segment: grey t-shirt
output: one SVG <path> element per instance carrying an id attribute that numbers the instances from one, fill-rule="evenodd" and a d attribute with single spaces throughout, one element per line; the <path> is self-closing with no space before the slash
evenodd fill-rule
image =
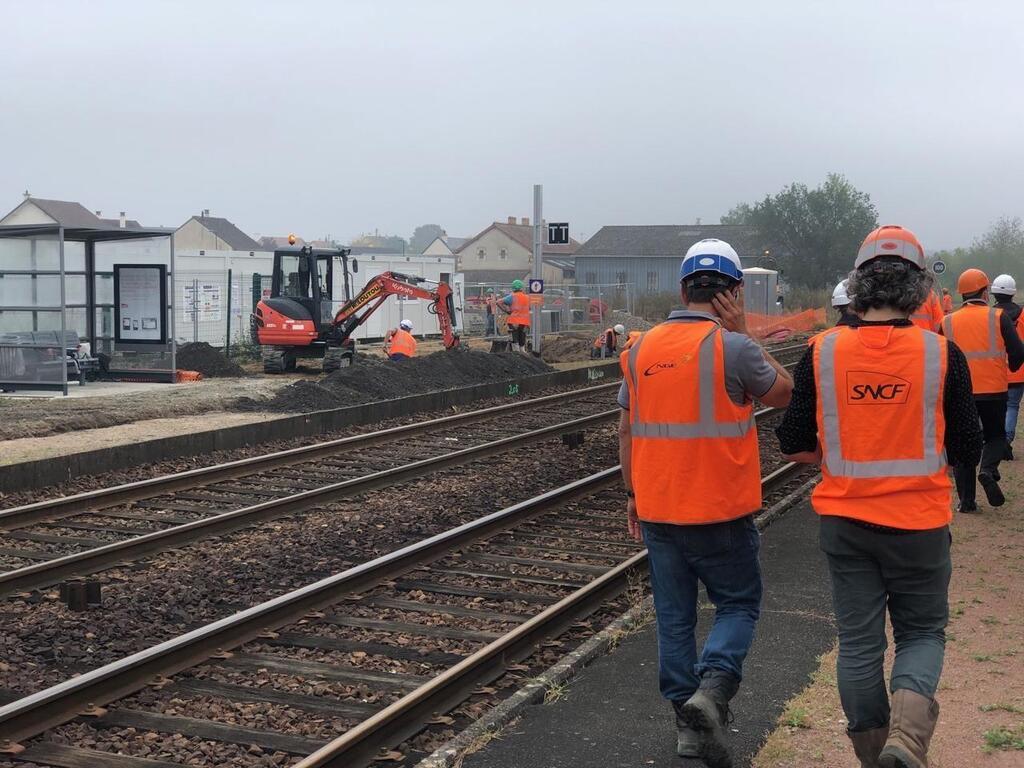
<path id="1" fill-rule="evenodd" d="M 768 392 L 775 383 L 778 374 L 774 368 L 768 363 L 760 346 L 746 335 L 725 330 L 723 334 L 724 365 L 727 391 L 734 403 L 741 405 Z M 668 320 L 708 320 L 717 318 L 707 313 L 685 310 L 675 310 L 669 316 Z M 618 394 L 618 404 L 623 408 L 628 410 L 630 404 L 627 383 L 623 381 Z"/>

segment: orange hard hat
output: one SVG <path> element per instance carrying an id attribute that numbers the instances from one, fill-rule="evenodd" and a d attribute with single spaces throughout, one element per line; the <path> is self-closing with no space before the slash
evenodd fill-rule
<path id="1" fill-rule="evenodd" d="M 975 268 L 969 268 L 962 273 L 958 279 L 957 288 L 958 293 L 962 295 L 971 294 L 986 288 L 989 286 L 989 280 L 986 274 L 982 270 Z"/>
<path id="2" fill-rule="evenodd" d="M 904 259 L 922 271 L 925 267 L 925 254 L 923 248 L 915 235 L 909 230 L 897 225 L 885 225 L 877 228 L 868 234 L 861 246 L 855 261 L 854 268 L 859 268 L 876 258 L 884 256 L 894 256 Z"/>

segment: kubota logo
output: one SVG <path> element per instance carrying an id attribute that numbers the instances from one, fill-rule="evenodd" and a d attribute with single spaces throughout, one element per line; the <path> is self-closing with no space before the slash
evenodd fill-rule
<path id="1" fill-rule="evenodd" d="M 901 378 L 883 373 L 862 371 L 849 371 L 847 375 L 847 404 L 906 404 L 911 387 L 911 383 Z"/>

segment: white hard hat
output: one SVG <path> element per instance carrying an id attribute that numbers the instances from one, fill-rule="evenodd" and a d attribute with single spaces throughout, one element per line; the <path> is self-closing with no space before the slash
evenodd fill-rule
<path id="1" fill-rule="evenodd" d="M 1003 274 L 996 277 L 991 284 L 990 292 L 994 294 L 1013 296 L 1016 292 L 1016 284 L 1014 278 L 1007 274 Z"/>
<path id="2" fill-rule="evenodd" d="M 851 300 L 847 292 L 847 280 L 843 280 L 835 286 L 832 296 L 832 307 L 838 307 L 850 305 Z"/>
<path id="3" fill-rule="evenodd" d="M 615 334 L 621 335 L 625 333 L 625 328 L 623 324 L 617 324 L 613 326 L 613 330 Z"/>
<path id="4" fill-rule="evenodd" d="M 713 272 L 722 274 L 736 281 L 741 281 L 743 277 L 742 266 L 740 258 L 734 248 L 726 242 L 715 238 L 709 238 L 697 242 L 688 249 L 680 268 L 680 281 L 696 273 L 705 272 Z"/>
<path id="5" fill-rule="evenodd" d="M 403 319 L 399 324 L 401 328 L 408 331 L 412 330 L 413 326 L 412 322 L 407 319 Z"/>

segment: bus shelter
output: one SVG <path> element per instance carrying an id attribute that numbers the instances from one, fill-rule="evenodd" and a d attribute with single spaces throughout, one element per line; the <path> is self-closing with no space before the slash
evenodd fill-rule
<path id="1" fill-rule="evenodd" d="M 174 304 L 174 254 L 173 229 L 69 228 L 54 224 L 0 225 L 0 390 L 60 390 L 67 396 L 69 383 L 83 385 L 92 378 L 140 381 L 175 381 Z"/>

